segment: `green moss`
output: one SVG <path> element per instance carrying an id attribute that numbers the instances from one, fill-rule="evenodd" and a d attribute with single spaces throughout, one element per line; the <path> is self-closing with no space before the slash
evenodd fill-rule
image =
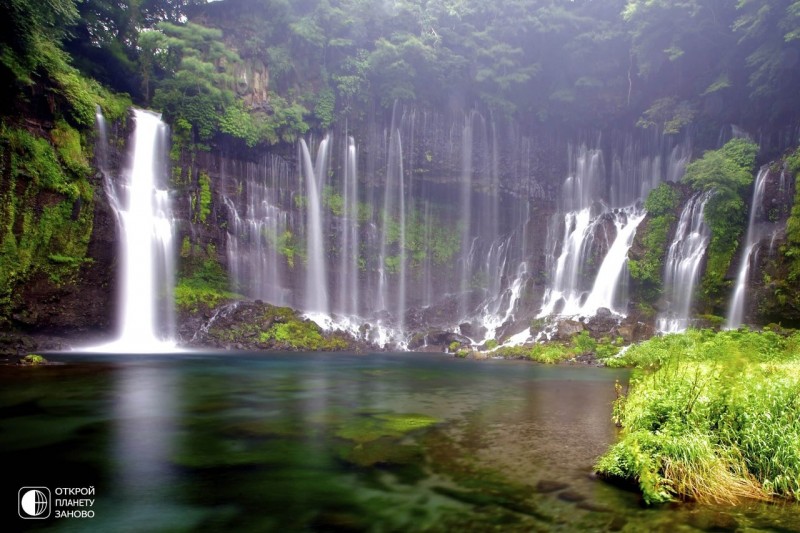
<path id="1" fill-rule="evenodd" d="M 786 236 L 787 244 L 783 251 L 783 255 L 787 258 L 789 266 L 789 270 L 787 278 L 790 283 L 800 282 L 800 187 L 796 187 L 793 203 L 786 227 Z M 800 147 L 786 158 L 786 168 L 796 179 L 800 173 Z"/>
<path id="2" fill-rule="evenodd" d="M 293 269 L 296 263 L 296 258 L 300 258 L 304 263 L 306 259 L 306 249 L 305 244 L 295 237 L 291 231 L 287 230 L 277 236 L 274 232 L 265 232 L 264 236 L 271 247 L 281 255 L 285 257 L 289 267 Z"/>
<path id="3" fill-rule="evenodd" d="M 385 413 L 365 415 L 345 422 L 335 433 L 338 437 L 359 443 L 367 443 L 385 437 L 401 437 L 410 432 L 426 428 L 438 422 L 435 418 L 421 414 L 406 414 Z"/>
<path id="4" fill-rule="evenodd" d="M 93 190 L 87 179 L 89 168 L 85 161 L 80 134 L 60 120 L 51 134 L 54 145 L 47 139 L 38 137 L 23 129 L 11 128 L 4 124 L 0 128 L 0 160 L 2 164 L 0 180 L 0 322 L 17 303 L 20 286 L 36 276 L 45 276 L 52 284 L 61 285 L 74 281 L 81 265 L 88 261 L 86 257 L 93 221 Z"/>
<path id="5" fill-rule="evenodd" d="M 322 199 L 323 206 L 330 210 L 333 215 L 338 216 L 342 216 L 344 213 L 344 199 L 342 195 L 336 192 L 332 186 L 327 185 L 323 188 Z"/>
<path id="6" fill-rule="evenodd" d="M 21 363 L 25 365 L 35 366 L 40 365 L 47 364 L 48 362 L 43 356 L 36 354 L 28 354 L 22 358 Z"/>
<path id="7" fill-rule="evenodd" d="M 197 214 L 197 222 L 206 223 L 208 217 L 211 212 L 211 204 L 212 200 L 211 187 L 211 181 L 209 175 L 205 172 L 200 172 L 198 180 L 199 188 L 199 198 Z"/>
<path id="8" fill-rule="evenodd" d="M 309 320 L 303 320 L 294 315 L 290 318 L 283 318 L 284 322 L 276 323 L 260 334 L 260 340 L 265 343 L 271 343 L 280 348 L 307 351 L 333 351 L 345 349 L 349 346 L 345 340 L 336 336 L 324 337 L 321 330 L 317 324 Z"/>
<path id="9" fill-rule="evenodd" d="M 182 312 L 196 313 L 201 311 L 215 308 L 225 300 L 242 298 L 241 296 L 228 290 L 229 282 L 227 274 L 216 259 L 216 251 L 211 244 L 204 250 L 196 245 L 192 245 L 187 236 L 182 244 L 180 257 L 182 261 L 180 269 L 182 273 L 175 288 L 174 293 L 176 308 Z"/>
<path id="10" fill-rule="evenodd" d="M 640 258 L 629 260 L 628 265 L 632 277 L 642 298 L 648 301 L 656 300 L 663 285 L 662 280 L 663 262 L 666 251 L 669 232 L 676 219 L 675 212 L 678 206 L 680 198 L 677 189 L 663 182 L 656 188 L 651 191 L 645 203 L 645 207 L 648 212 L 648 218 L 637 233 L 636 238 L 643 248 L 643 253 Z"/>

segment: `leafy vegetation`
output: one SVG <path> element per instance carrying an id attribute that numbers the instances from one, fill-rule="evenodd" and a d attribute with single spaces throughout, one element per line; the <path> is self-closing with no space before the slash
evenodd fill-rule
<path id="1" fill-rule="evenodd" d="M 213 309 L 219 305 L 225 300 L 241 298 L 241 296 L 229 291 L 229 282 L 227 274 L 216 258 L 216 250 L 210 245 L 205 249 L 191 242 L 187 236 L 182 243 L 181 252 L 181 260 L 182 274 L 179 278 L 174 293 L 177 310 L 194 314 L 203 311 Z"/>
<path id="2" fill-rule="evenodd" d="M 676 212 L 680 199 L 680 194 L 674 187 L 666 183 L 662 183 L 650 192 L 645 202 L 645 206 L 648 216 L 641 231 L 637 231 L 636 240 L 642 245 L 643 253 L 639 259 L 629 259 L 628 265 L 632 279 L 637 283 L 642 296 L 648 301 L 655 301 L 662 286 L 663 261 L 668 245 L 667 241 L 670 230 L 676 219 Z"/>
<path id="3" fill-rule="evenodd" d="M 54 144 L 23 129 L 0 126 L 0 161 L 4 161 L 0 190 L 0 317 L 6 317 L 13 306 L 18 304 L 19 292 L 17 288 L 37 276 L 46 278 L 55 285 L 74 281 L 81 265 L 89 260 L 86 255 L 93 224 L 93 190 L 87 179 L 88 169 L 79 134 L 64 122 L 59 122 L 53 133 Z"/>
<path id="4" fill-rule="evenodd" d="M 704 501 L 733 502 L 743 498 L 769 499 L 774 496 L 800 500 L 800 405 L 797 400 L 800 396 L 800 337 L 796 332 L 787 337 L 768 331 L 760 333 L 741 330 L 720 332 L 690 330 L 686 333 L 655 337 L 626 351 L 622 356 L 606 360 L 612 366 L 634 365 L 637 369 L 632 377 L 628 394 L 617 399 L 615 413 L 623 428 L 622 438 L 599 461 L 596 468 L 603 475 L 636 480 L 648 504 L 682 498 Z"/>
<path id="5" fill-rule="evenodd" d="M 794 200 L 790 215 L 787 221 L 786 232 L 787 247 L 784 253 L 790 260 L 790 265 L 789 272 L 787 277 L 789 282 L 795 282 L 800 281 L 800 187 L 796 187 Z M 786 158 L 785 164 L 787 171 L 797 179 L 800 174 L 800 147 Z"/>
<path id="6" fill-rule="evenodd" d="M 765 122 L 790 124 L 798 118 L 793 89 L 800 75 L 791 66 L 800 49 L 797 0 L 723 1 L 612 0 L 608 2 L 521 0 L 498 3 L 397 0 L 378 7 L 368 0 L 336 0 L 297 2 L 278 0 L 157 0 L 139 1 L 9 0 L 0 11 L 0 64 L 14 84 L 30 81 L 42 63 L 41 43 L 62 43 L 82 71 L 144 104 L 159 106 L 173 124 L 181 117 L 191 124 L 195 142 L 206 144 L 218 136 L 231 136 L 248 146 L 292 140 L 309 128 L 326 129 L 338 120 L 363 121 L 372 105 L 388 109 L 397 99 L 441 109 L 455 96 L 467 107 L 475 106 L 527 122 L 567 123 L 576 126 L 626 123 L 674 134 L 698 123 L 760 125 Z M 80 95 L 69 82 L 61 87 L 74 98 Z"/>
<path id="7" fill-rule="evenodd" d="M 702 158 L 690 163 L 687 167 L 684 181 L 697 190 L 714 191 L 704 210 L 705 220 L 711 231 L 706 269 L 702 281 L 702 289 L 706 299 L 706 303 L 714 308 L 720 308 L 729 285 L 725 278 L 746 223 L 744 196 L 747 188 L 752 182 L 757 146 L 750 141 L 743 139 L 733 139 L 718 150 L 705 152 Z"/>

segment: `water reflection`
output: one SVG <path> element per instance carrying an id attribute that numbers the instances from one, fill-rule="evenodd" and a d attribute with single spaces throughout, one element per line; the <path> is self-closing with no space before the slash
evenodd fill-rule
<path id="1" fill-rule="evenodd" d="M 614 379 L 625 379 L 625 372 L 583 367 L 548 367 L 513 361 L 465 361 L 428 355 L 308 355 L 220 356 L 196 354 L 188 357 L 86 359 L 77 365 L 16 374 L 5 380 L 0 370 L 0 449 L 29 464 L 43 486 L 97 485 L 96 518 L 90 523 L 56 522 L 41 524 L 58 530 L 157 531 L 287 531 L 342 530 L 365 531 L 440 531 L 501 529 L 511 531 L 754 529 L 800 530 L 797 507 L 756 504 L 731 508 L 685 504 L 646 509 L 638 496 L 592 478 L 591 465 L 617 436 L 610 419 Z M 8 482 L 21 486 L 32 481 L 11 476 Z"/>
<path id="2" fill-rule="evenodd" d="M 113 459 L 116 488 L 127 502 L 136 502 L 145 505 L 154 503 L 163 497 L 166 489 L 174 480 L 170 466 L 170 458 L 174 452 L 174 440 L 178 415 L 176 398 L 179 394 L 179 377 L 174 367 L 163 365 L 133 365 L 122 365 L 115 374 Z"/>

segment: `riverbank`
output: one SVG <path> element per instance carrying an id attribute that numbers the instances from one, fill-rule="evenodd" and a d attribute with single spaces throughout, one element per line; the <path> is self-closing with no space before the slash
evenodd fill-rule
<path id="1" fill-rule="evenodd" d="M 748 499 L 768 500 L 781 499 L 800 501 L 800 333 L 781 335 L 771 331 L 755 332 L 740 330 L 718 332 L 691 330 L 684 334 L 656 337 L 628 349 L 619 357 L 606 359 L 607 366 L 635 368 L 627 394 L 621 394 L 614 406 L 614 418 L 622 428 L 621 437 L 597 463 L 597 472 L 603 476 L 637 482 L 647 504 L 679 499 L 719 503 L 735 503 Z"/>

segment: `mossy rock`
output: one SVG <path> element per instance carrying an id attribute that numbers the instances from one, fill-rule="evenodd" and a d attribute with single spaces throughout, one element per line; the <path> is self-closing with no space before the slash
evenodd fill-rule
<path id="1" fill-rule="evenodd" d="M 397 414 L 385 413 L 361 416 L 345 422 L 335 433 L 337 437 L 359 443 L 365 443 L 386 437 L 393 437 L 398 438 L 409 432 L 428 427 L 438 422 L 435 418 L 420 414 Z"/>
<path id="2" fill-rule="evenodd" d="M 418 446 L 400 444 L 393 438 L 386 437 L 349 446 L 343 445 L 337 451 L 339 458 L 348 463 L 362 467 L 370 467 L 377 464 L 388 465 L 395 465 L 418 464 L 422 459 L 422 452 Z"/>
<path id="3" fill-rule="evenodd" d="M 43 356 L 36 354 L 28 354 L 19 361 L 20 365 L 31 366 L 36 366 L 45 365 L 49 363 Z"/>

